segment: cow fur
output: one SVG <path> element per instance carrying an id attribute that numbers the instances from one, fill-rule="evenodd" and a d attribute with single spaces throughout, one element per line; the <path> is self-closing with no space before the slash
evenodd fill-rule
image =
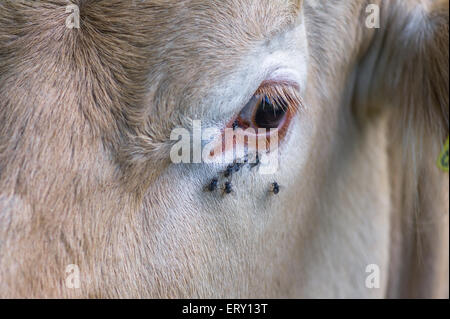
<path id="1" fill-rule="evenodd" d="M 438 170 L 435 162 L 448 132 L 448 1 L 390 0 L 291 1 L 287 0 L 181 0 L 73 0 L 80 7 L 81 29 L 66 28 L 65 0 L 36 1 L 0 1 L 0 297 L 168 298 L 191 297 L 356 297 L 361 298 L 448 297 L 448 174 Z M 235 193 L 227 197 L 206 194 L 202 189 L 223 167 L 211 165 L 172 165 L 169 158 L 171 129 L 188 126 L 189 119 L 202 119 L 207 125 L 220 127 L 241 108 L 267 75 L 267 67 L 278 63 L 297 72 L 306 109 L 299 112 L 281 151 L 281 168 L 274 177 L 246 171 L 234 179 Z M 381 7 L 381 28 L 365 28 L 366 6 L 373 2 Z M 365 285 L 367 264 L 380 265 L 381 288 L 369 290 Z M 69 289 L 65 283 L 69 263 L 80 267 L 81 288 Z M 276 199 L 267 196 L 266 186 L 276 179 L 284 188 Z"/>

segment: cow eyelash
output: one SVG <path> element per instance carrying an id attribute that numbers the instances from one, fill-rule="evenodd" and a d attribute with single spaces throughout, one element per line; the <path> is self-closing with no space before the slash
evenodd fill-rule
<path id="1" fill-rule="evenodd" d="M 254 95 L 262 96 L 270 102 L 274 106 L 281 109 L 286 112 L 290 111 L 293 112 L 297 112 L 302 105 L 302 103 L 298 93 L 298 89 L 297 85 L 285 82 L 263 82 Z"/>

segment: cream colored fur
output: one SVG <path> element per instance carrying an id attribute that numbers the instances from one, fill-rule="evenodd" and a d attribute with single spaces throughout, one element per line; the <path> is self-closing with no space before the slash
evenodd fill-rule
<path id="1" fill-rule="evenodd" d="M 448 1 L 389 0 L 291 1 L 222 0 L 74 1 L 80 8 L 81 29 L 65 28 L 67 1 L 0 1 L 0 297 L 172 298 L 201 297 L 223 298 L 302 297 L 363 298 L 448 297 L 448 174 L 439 171 L 434 163 L 448 131 Z M 280 149 L 280 170 L 272 177 L 245 170 L 233 179 L 235 192 L 228 196 L 204 192 L 205 185 L 225 168 L 221 165 L 171 165 L 169 134 L 174 127 L 188 127 L 189 119 L 200 119 L 209 126 L 220 127 L 242 108 L 264 79 L 280 66 L 299 83 L 305 106 L 296 116 Z M 381 29 L 368 29 L 365 25 L 367 4 L 375 3 L 381 7 Z M 80 266 L 81 289 L 69 289 L 65 283 L 67 264 Z M 381 286 L 375 290 L 365 286 L 367 264 L 380 266 Z M 283 188 L 277 197 L 267 195 L 267 188 L 275 179 Z"/>

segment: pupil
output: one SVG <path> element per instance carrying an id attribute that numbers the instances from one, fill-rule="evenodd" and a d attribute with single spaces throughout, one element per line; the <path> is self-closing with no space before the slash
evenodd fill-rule
<path id="1" fill-rule="evenodd" d="M 286 114 L 285 108 L 276 106 L 275 107 L 266 95 L 260 103 L 256 112 L 254 120 L 256 125 L 260 128 L 264 128 L 268 129 L 273 128 L 278 128 L 284 119 Z"/>

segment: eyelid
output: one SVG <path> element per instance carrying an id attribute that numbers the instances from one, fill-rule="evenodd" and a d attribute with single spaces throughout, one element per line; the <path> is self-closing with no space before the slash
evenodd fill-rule
<path id="1" fill-rule="evenodd" d="M 302 105 L 302 101 L 299 94 L 300 89 L 297 83 L 289 81 L 279 81 L 270 80 L 262 82 L 262 83 L 255 93 L 255 95 L 264 95 L 271 99 L 272 103 L 276 103 L 276 99 L 281 97 L 285 101 L 287 102 L 288 106 L 291 110 L 296 112 Z"/>

